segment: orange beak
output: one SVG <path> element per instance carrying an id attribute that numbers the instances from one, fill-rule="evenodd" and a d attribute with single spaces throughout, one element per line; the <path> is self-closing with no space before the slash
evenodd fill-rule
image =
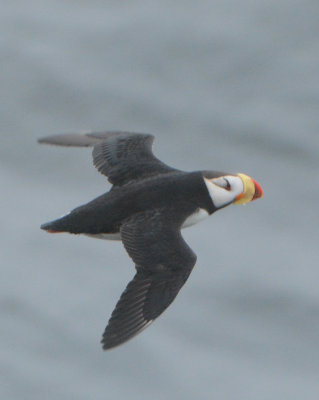
<path id="1" fill-rule="evenodd" d="M 237 196 L 234 202 L 234 204 L 245 204 L 252 201 L 263 197 L 263 192 L 261 186 L 253 179 L 245 174 L 239 173 L 240 174 L 236 174 L 242 179 L 244 189 L 242 193 Z"/>
<path id="2" fill-rule="evenodd" d="M 253 179 L 251 178 L 255 186 L 255 191 L 254 195 L 252 199 L 252 201 L 263 197 L 263 191 L 259 183 Z"/>

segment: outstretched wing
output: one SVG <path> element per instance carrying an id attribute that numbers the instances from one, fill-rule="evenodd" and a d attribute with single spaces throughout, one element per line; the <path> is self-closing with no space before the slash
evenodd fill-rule
<path id="1" fill-rule="evenodd" d="M 67 146 L 84 147 L 93 146 L 93 162 L 98 171 L 107 176 L 110 182 L 115 185 L 121 186 L 131 181 L 143 179 L 159 174 L 174 172 L 179 171 L 168 166 L 156 158 L 152 152 L 152 146 L 154 139 L 153 135 L 147 134 L 113 131 L 95 132 L 80 134 L 64 134 L 45 137 L 38 140 L 39 143 Z"/>
<path id="2" fill-rule="evenodd" d="M 102 343 L 105 350 L 121 344 L 133 337 L 147 327 L 154 320 L 171 304 L 186 281 L 196 261 L 196 256 L 181 236 L 180 227 L 185 218 L 185 215 L 178 215 L 161 210 L 138 214 L 126 221 L 121 228 L 121 235 L 124 246 L 136 265 L 137 273 L 123 293 L 114 310 L 103 335 Z"/>

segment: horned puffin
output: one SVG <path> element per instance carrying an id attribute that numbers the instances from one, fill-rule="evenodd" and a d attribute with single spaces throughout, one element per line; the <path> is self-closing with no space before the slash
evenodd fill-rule
<path id="1" fill-rule="evenodd" d="M 62 146 L 93 147 L 93 162 L 98 171 L 106 176 L 113 186 L 109 191 L 89 202 L 76 208 L 64 216 L 40 226 L 49 233 L 65 232 L 87 235 L 91 237 L 114 240 L 122 240 L 124 246 L 135 265 L 136 273 L 122 294 L 108 322 L 101 341 L 104 350 L 120 345 L 135 336 L 152 323 L 173 301 L 188 278 L 196 262 L 196 255 L 184 240 L 181 233 L 181 229 L 194 224 L 218 210 L 232 204 L 244 204 L 264 196 L 261 187 L 255 180 L 242 173 L 230 173 L 211 171 L 186 172 L 167 166 L 152 154 L 153 135 L 147 134 L 116 131 L 80 133 L 49 136 L 39 139 L 38 143 Z"/>

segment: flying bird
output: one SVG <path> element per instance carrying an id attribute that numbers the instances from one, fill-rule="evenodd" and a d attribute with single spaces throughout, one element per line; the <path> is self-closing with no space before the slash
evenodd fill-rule
<path id="1" fill-rule="evenodd" d="M 39 139 L 39 143 L 62 146 L 93 147 L 93 162 L 98 171 L 107 177 L 112 186 L 109 191 L 89 202 L 76 208 L 64 216 L 40 226 L 49 233 L 66 232 L 74 234 L 83 234 L 96 238 L 122 241 L 127 252 L 135 264 L 136 273 L 122 294 L 108 322 L 101 341 L 104 350 L 120 345 L 135 336 L 152 323 L 173 301 L 188 278 L 196 262 L 196 256 L 181 235 L 181 229 L 196 223 L 220 209 L 232 204 L 244 204 L 262 197 L 262 189 L 256 181 L 242 173 L 230 173 L 211 171 L 186 172 L 170 167 L 155 157 L 152 151 L 154 136 L 149 134 L 112 131 L 77 134 L 66 134 L 50 136 Z"/>

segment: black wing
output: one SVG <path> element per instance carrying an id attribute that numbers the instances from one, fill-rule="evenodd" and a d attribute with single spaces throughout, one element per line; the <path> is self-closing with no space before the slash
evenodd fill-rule
<path id="1" fill-rule="evenodd" d="M 179 171 L 168 166 L 156 158 L 152 152 L 152 146 L 154 139 L 153 135 L 136 133 L 113 131 L 107 132 L 95 132 L 80 134 L 64 134 L 45 137 L 38 140 L 39 143 L 67 146 L 84 147 L 93 146 L 93 162 L 98 171 L 107 176 L 110 182 L 115 185 L 121 186 L 133 180 L 143 179 L 160 174 Z"/>
<path id="2" fill-rule="evenodd" d="M 105 350 L 121 344 L 128 340 L 143 330 L 171 304 L 186 281 L 196 261 L 196 256 L 181 236 L 180 227 L 185 217 L 159 210 L 135 215 L 123 224 L 121 228 L 122 241 L 128 253 L 136 265 L 137 273 L 125 290 L 115 308 L 103 335 L 102 343 Z"/>

